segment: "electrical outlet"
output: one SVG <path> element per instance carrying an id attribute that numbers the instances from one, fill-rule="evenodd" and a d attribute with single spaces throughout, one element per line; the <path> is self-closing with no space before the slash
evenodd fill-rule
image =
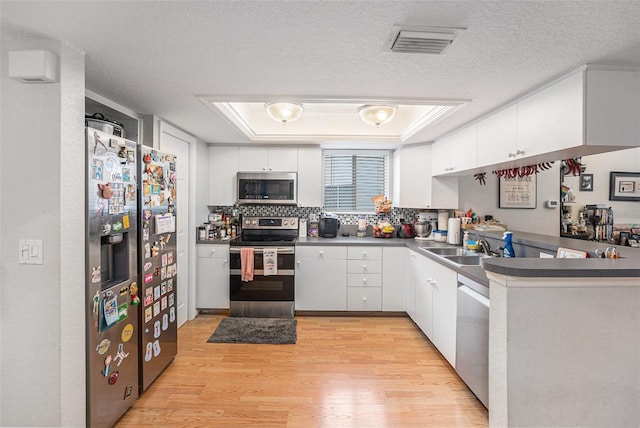
<path id="1" fill-rule="evenodd" d="M 131 396 L 132 392 L 132 385 L 127 385 L 125 388 L 125 393 L 123 399 L 125 399 Z"/>

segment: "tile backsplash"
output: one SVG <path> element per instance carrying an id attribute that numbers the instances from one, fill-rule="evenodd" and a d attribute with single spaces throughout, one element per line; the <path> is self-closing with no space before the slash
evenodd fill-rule
<path id="1" fill-rule="evenodd" d="M 288 205 L 236 205 L 238 213 L 244 216 L 289 216 L 309 219 L 310 215 L 314 214 L 319 218 L 324 211 L 321 207 L 303 207 Z M 388 214 L 364 214 L 368 224 L 374 224 L 386 218 L 390 220 L 392 224 L 400 224 L 403 220 L 407 222 L 413 222 L 418 214 L 422 210 L 415 208 L 392 208 L 392 212 Z M 356 225 L 361 214 L 355 213 L 336 213 L 340 219 L 340 223 L 344 225 Z M 227 215 L 232 215 L 234 206 L 208 206 L 210 212 L 223 212 Z"/>

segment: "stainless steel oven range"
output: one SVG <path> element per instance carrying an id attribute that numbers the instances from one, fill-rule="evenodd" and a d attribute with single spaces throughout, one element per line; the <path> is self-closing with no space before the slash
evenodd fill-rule
<path id="1" fill-rule="evenodd" d="M 230 242 L 230 316 L 243 317 L 261 317 L 294 318 L 295 260 L 295 242 L 298 232 L 298 217 L 245 217 L 241 219 L 242 230 L 239 237 Z M 242 248 L 253 248 L 253 279 L 248 281 L 242 281 L 242 265 L 241 256 Z M 276 249 L 275 272 L 265 268 L 265 251 Z"/>

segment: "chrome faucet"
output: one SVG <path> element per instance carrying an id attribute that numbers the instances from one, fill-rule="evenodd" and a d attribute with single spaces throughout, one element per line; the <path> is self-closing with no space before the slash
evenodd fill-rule
<path id="1" fill-rule="evenodd" d="M 490 245 L 489 242 L 484 239 L 479 239 L 478 241 L 481 251 L 488 255 L 492 254 L 491 253 Z"/>

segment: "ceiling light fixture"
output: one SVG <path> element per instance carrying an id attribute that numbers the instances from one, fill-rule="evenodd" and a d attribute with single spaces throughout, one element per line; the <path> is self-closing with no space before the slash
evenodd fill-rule
<path id="1" fill-rule="evenodd" d="M 266 103 L 265 108 L 268 114 L 273 120 L 281 122 L 285 125 L 289 122 L 291 122 L 299 119 L 303 113 L 304 109 L 303 105 L 298 103 L 282 102 L 273 102 L 271 103 Z"/>
<path id="2" fill-rule="evenodd" d="M 362 105 L 357 110 L 362 120 L 366 123 L 377 127 L 381 124 L 387 123 L 393 119 L 398 109 L 398 105 L 387 104 L 389 105 Z"/>

